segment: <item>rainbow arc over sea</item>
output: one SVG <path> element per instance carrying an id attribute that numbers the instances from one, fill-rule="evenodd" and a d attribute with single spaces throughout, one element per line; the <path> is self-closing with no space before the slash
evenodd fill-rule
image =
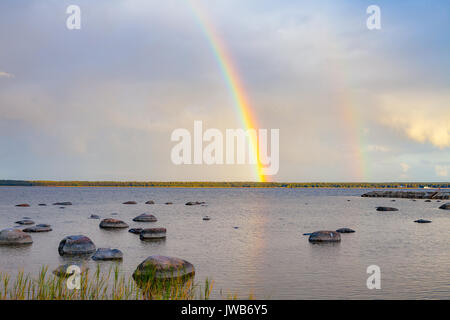
<path id="1" fill-rule="evenodd" d="M 186 0 L 198 24 L 202 30 L 211 48 L 225 81 L 234 101 L 234 106 L 240 119 L 242 126 L 246 129 L 257 129 L 258 127 L 256 119 L 253 113 L 242 83 L 234 65 L 232 58 L 227 49 L 213 25 L 209 19 L 204 9 L 200 6 L 198 2 L 194 0 Z M 251 150 L 258 164 L 254 165 L 254 173 L 255 177 L 260 183 L 268 180 L 262 171 L 264 167 L 259 158 L 258 143 L 257 138 L 251 134 L 249 141 Z"/>

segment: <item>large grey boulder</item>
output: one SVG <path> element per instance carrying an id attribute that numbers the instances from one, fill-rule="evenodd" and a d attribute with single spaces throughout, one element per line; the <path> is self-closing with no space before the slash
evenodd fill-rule
<path id="1" fill-rule="evenodd" d="M 0 245 L 8 245 L 27 244 L 32 244 L 33 242 L 32 237 L 28 234 L 18 229 L 9 228 L 1 231 L 0 232 Z"/>
<path id="2" fill-rule="evenodd" d="M 190 277 L 195 275 L 195 270 L 193 265 L 188 261 L 177 258 L 158 255 L 150 256 L 146 259 L 140 264 L 138 266 L 133 274 L 133 278 L 136 282 L 141 283 L 152 281 L 156 279 L 162 280 L 169 279 L 177 278 Z"/>
<path id="3" fill-rule="evenodd" d="M 107 219 L 103 219 L 99 225 L 100 228 L 109 229 L 115 229 L 128 228 L 129 226 L 128 224 L 121 220 L 109 218 L 105 218 Z"/>
<path id="4" fill-rule="evenodd" d="M 83 255 L 95 253 L 96 249 L 95 245 L 91 239 L 86 236 L 82 235 L 71 235 L 73 236 L 68 236 L 63 239 L 59 244 L 58 251 L 61 256 L 66 255 Z"/>
<path id="5" fill-rule="evenodd" d="M 164 228 L 149 228 L 147 229 L 143 229 L 140 234 L 140 239 L 142 240 L 161 239 L 166 237 L 166 229 Z"/>
<path id="6" fill-rule="evenodd" d="M 94 255 L 92 257 L 93 260 L 101 260 L 105 261 L 114 260 L 122 260 L 123 258 L 123 254 L 120 250 L 116 249 L 106 248 L 98 248 Z"/>
<path id="7" fill-rule="evenodd" d="M 337 242 L 341 241 L 341 237 L 339 233 L 338 232 L 325 230 L 326 231 L 318 231 L 311 233 L 308 240 L 311 242 Z"/>
<path id="8" fill-rule="evenodd" d="M 157 220 L 157 219 L 154 215 L 150 214 L 148 214 L 144 213 L 134 218 L 133 221 L 138 222 L 156 222 Z"/>

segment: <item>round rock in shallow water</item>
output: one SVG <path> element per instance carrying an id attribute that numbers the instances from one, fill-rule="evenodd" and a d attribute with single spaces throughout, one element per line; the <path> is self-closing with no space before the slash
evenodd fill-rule
<path id="1" fill-rule="evenodd" d="M 143 229 L 140 234 L 140 239 L 143 240 L 148 240 L 165 238 L 166 236 L 166 229 L 164 228 L 151 228 L 147 229 Z"/>
<path id="2" fill-rule="evenodd" d="M 23 219 L 25 220 L 16 221 L 15 223 L 22 225 L 31 225 L 35 223 L 35 222 L 29 219 Z"/>
<path id="3" fill-rule="evenodd" d="M 131 228 L 127 231 L 134 234 L 140 234 L 142 232 L 143 228 Z"/>
<path id="4" fill-rule="evenodd" d="M 337 229 L 336 232 L 341 233 L 354 233 L 355 231 L 355 230 L 348 228 L 339 228 L 341 229 Z"/>
<path id="5" fill-rule="evenodd" d="M 68 277 L 73 274 L 75 273 L 74 267 L 78 267 L 80 272 L 83 273 L 87 271 L 88 270 L 86 266 L 78 263 L 73 263 L 71 264 L 67 264 L 61 265 L 54 270 L 53 269 L 53 274 L 54 274 L 59 277 Z"/>
<path id="6" fill-rule="evenodd" d="M 120 220 L 109 218 L 105 219 L 103 219 L 99 225 L 100 228 L 111 229 L 122 228 L 126 228 L 130 227 L 124 222 Z"/>
<path id="7" fill-rule="evenodd" d="M 99 248 L 92 257 L 93 260 L 100 260 L 104 261 L 115 260 L 122 260 L 123 258 L 123 254 L 120 250 L 116 249 L 106 248 Z"/>
<path id="8" fill-rule="evenodd" d="M 195 275 L 195 270 L 193 265 L 188 261 L 177 258 L 158 255 L 150 256 L 146 259 L 138 266 L 133 274 L 133 279 L 138 283 L 143 283 L 157 279 L 168 279 L 177 278 L 190 277 Z"/>
<path id="9" fill-rule="evenodd" d="M 397 208 L 389 207 L 376 207 L 376 210 L 379 211 L 398 211 L 398 209 Z"/>
<path id="10" fill-rule="evenodd" d="M 89 237 L 82 235 L 74 235 L 72 236 L 68 236 L 63 239 L 59 244 L 58 251 L 61 256 L 66 255 L 81 255 L 94 253 L 96 249 L 95 245 Z"/>
<path id="11" fill-rule="evenodd" d="M 23 229 L 24 232 L 31 233 L 48 232 L 52 231 L 52 229 L 50 225 L 46 224 L 38 224 L 38 225 L 31 227 Z"/>
<path id="12" fill-rule="evenodd" d="M 154 215 L 150 214 L 146 214 L 144 213 L 134 218 L 133 221 L 138 222 L 156 222 L 157 220 L 157 219 Z"/>
<path id="13" fill-rule="evenodd" d="M 9 229 L 5 229 L 1 231 L 0 232 L 0 245 L 10 245 L 25 244 L 29 244 L 33 243 L 31 236 L 22 231 L 18 229 L 14 229 L 10 228 Z"/>
<path id="14" fill-rule="evenodd" d="M 424 219 L 417 219 L 419 220 L 415 220 L 414 222 L 419 223 L 431 223 L 432 221 Z"/>
<path id="15" fill-rule="evenodd" d="M 337 242 L 341 241 L 341 237 L 339 233 L 334 231 L 318 231 L 314 232 L 310 235 L 308 240 L 311 242 Z"/>
<path id="16" fill-rule="evenodd" d="M 442 205 L 438 208 L 441 209 L 446 210 L 450 210 L 450 203 L 446 203 Z"/>

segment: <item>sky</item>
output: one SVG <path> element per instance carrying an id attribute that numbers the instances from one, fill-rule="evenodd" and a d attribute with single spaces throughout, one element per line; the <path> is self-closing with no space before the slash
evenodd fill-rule
<path id="1" fill-rule="evenodd" d="M 404 1 L 196 0 L 151 0 L 41 1 L 5 0 L 0 2 L 0 179 L 66 180 L 205 181 L 255 181 L 253 165 L 175 165 L 171 160 L 171 133 L 178 128 L 185 128 L 192 132 L 194 120 L 202 120 L 204 128 L 230 129 L 243 128 L 230 91 L 199 20 L 193 13 L 193 5 L 201 7 L 229 54 L 259 128 L 279 130 L 279 171 L 270 181 L 368 181 L 422 181 L 449 182 L 450 172 L 450 1 Z M 66 26 L 68 5 L 78 5 L 81 10 L 81 30 L 69 30 Z M 369 30 L 366 25 L 368 5 L 378 5 L 381 10 L 381 30 Z"/>

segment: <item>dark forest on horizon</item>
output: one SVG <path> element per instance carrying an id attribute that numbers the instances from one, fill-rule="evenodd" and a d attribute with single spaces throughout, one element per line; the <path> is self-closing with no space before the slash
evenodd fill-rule
<path id="1" fill-rule="evenodd" d="M 171 187 L 214 188 L 450 188 L 449 182 L 376 182 L 372 183 L 368 182 L 291 182 L 287 183 L 279 182 L 215 182 L 199 181 L 185 182 L 179 181 L 167 182 L 151 181 L 147 182 L 139 181 L 39 181 L 17 180 L 0 180 L 0 186 L 37 186 L 60 187 Z"/>

